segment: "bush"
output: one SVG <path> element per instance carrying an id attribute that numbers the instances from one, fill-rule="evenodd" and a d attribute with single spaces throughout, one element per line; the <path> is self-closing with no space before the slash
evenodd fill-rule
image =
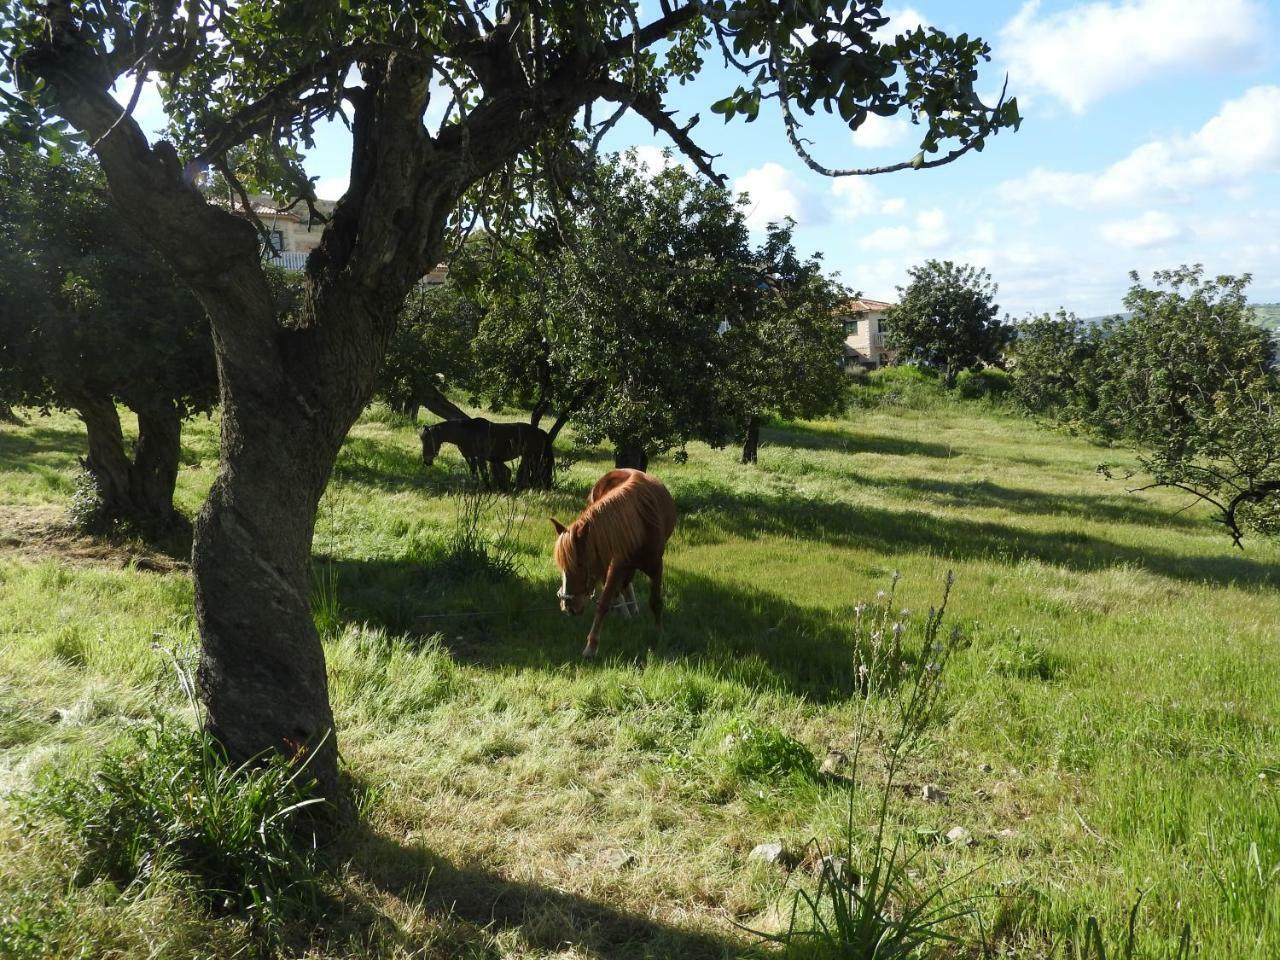
<path id="1" fill-rule="evenodd" d="M 926 367 L 904 365 L 885 367 L 870 372 L 863 382 L 853 384 L 850 389 L 850 400 L 853 405 L 865 408 L 888 407 L 906 407 L 916 409 L 930 406 L 943 395 L 940 379 L 936 372 Z"/>
<path id="2" fill-rule="evenodd" d="M 988 367 L 975 371 L 967 370 L 960 373 L 956 380 L 956 388 L 960 395 L 966 399 L 983 399 L 1000 400 L 1010 393 L 1013 385 L 1009 374 L 997 368 Z"/>
<path id="3" fill-rule="evenodd" d="M 306 776 L 306 767 L 275 756 L 261 763 L 230 767 L 220 745 L 207 732 L 173 728 L 160 719 L 133 732 L 131 748 L 108 753 L 88 778 L 57 771 L 21 801 L 28 827 L 47 819 L 61 821 L 85 852 L 83 868 L 89 879 L 106 879 L 126 889 L 173 875 L 212 911 L 245 914 L 260 933 L 275 934 L 282 920 L 313 904 L 318 888 L 313 845 L 299 845 L 299 814 L 323 800 L 310 795 L 314 784 Z"/>
<path id="4" fill-rule="evenodd" d="M 776 728 L 751 721 L 734 721 L 727 732 L 725 740 L 728 745 L 726 764 L 731 774 L 742 780 L 757 782 L 781 781 L 793 778 L 812 781 L 817 775 L 817 765 L 813 753 L 805 746 Z"/>
<path id="5" fill-rule="evenodd" d="M 102 534 L 109 526 L 100 489 L 94 476 L 88 469 L 83 469 L 74 477 L 72 494 L 68 506 L 68 522 L 75 531 L 82 534 Z"/>

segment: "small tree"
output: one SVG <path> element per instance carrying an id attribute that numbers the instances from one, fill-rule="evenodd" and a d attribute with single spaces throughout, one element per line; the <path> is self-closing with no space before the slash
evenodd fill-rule
<path id="1" fill-rule="evenodd" d="M 115 210 L 92 163 L 73 156 L 56 165 L 29 150 L 11 149 L 0 160 L 0 392 L 5 403 L 74 410 L 87 426 L 88 452 L 83 461 L 101 498 L 99 521 L 133 521 L 151 529 L 174 521 L 173 495 L 179 464 L 181 419 L 210 409 L 216 398 L 216 377 L 207 316 L 191 294 Z M 121 402 L 138 416 L 138 438 L 129 455 L 116 405 Z"/>
<path id="2" fill-rule="evenodd" d="M 954 386 L 956 376 L 962 371 L 986 363 L 997 363 L 1009 338 L 1009 327 L 998 319 L 999 306 L 994 302 L 998 288 L 985 269 L 932 259 L 909 270 L 910 281 L 906 288 L 899 287 L 899 303 L 887 313 L 888 346 L 902 358 L 913 359 L 939 369 L 948 388 Z"/>
<path id="3" fill-rule="evenodd" d="M 1100 341 L 1100 328 L 1080 321 L 1075 315 L 1060 310 L 1056 315 L 1045 314 L 1029 317 L 1015 328 L 1013 343 L 1013 399 L 1024 411 L 1065 421 L 1080 420 L 1096 407 L 1096 376 L 1095 363 Z"/>

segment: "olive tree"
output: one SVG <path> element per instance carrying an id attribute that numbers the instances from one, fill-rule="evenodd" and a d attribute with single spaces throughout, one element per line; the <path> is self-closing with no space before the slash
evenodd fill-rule
<path id="1" fill-rule="evenodd" d="M 119 207 L 198 297 L 210 315 L 220 376 L 222 445 L 219 472 L 196 524 L 193 568 L 201 651 L 198 681 L 208 727 L 236 761 L 270 750 L 318 749 L 310 768 L 326 791 L 336 788 L 337 754 L 322 648 L 309 612 L 310 550 L 317 506 L 342 441 L 374 390 L 404 297 L 444 252 L 452 226 L 472 222 L 458 213 L 471 202 L 521 195 L 528 178 L 554 175 L 558 151 L 589 148 L 629 109 L 648 121 L 708 176 L 715 176 L 711 157 L 664 103 L 670 86 L 696 79 L 708 55 L 721 58 L 742 75 L 740 85 L 711 104 L 718 115 L 756 120 L 765 101 L 777 103 L 785 136 L 811 169 L 833 176 L 935 167 L 982 148 L 993 135 L 1020 122 L 1014 99 L 984 105 L 978 94 L 978 65 L 990 55 L 983 40 L 921 29 L 891 36 L 879 0 L 806 5 L 767 0 L 711 0 L 707 2 L 604 0 L 356 4 L 338 0 L 216 2 L 7 0 L 0 5 L 0 43 L 17 88 L 5 91 L 6 124 L 28 138 L 56 143 L 65 120 L 97 154 Z M 278 323 L 259 254 L 260 234 L 252 221 L 206 199 L 193 183 L 202 170 L 218 170 L 244 202 L 253 186 L 310 202 L 314 192 L 298 161 L 321 121 L 345 118 L 352 132 L 350 180 L 306 266 L 306 302 L 296 318 Z M 870 169 L 835 169 L 809 153 L 800 118 L 816 111 L 835 113 L 854 130 L 869 116 L 907 113 L 920 124 L 920 151 L 898 163 Z M 146 79 L 156 77 L 170 120 L 167 139 L 149 140 L 131 113 Z"/>
<path id="2" fill-rule="evenodd" d="M 93 163 L 74 157 L 57 164 L 15 144 L 0 157 L 0 398 L 4 403 L 73 410 L 87 426 L 87 454 L 83 461 L 100 498 L 94 521 L 126 521 L 156 533 L 177 520 L 172 501 L 179 466 L 181 421 L 194 413 L 210 410 L 216 397 L 215 359 L 204 309 L 112 205 Z M 127 449 L 117 407 L 118 402 L 137 414 L 138 436 L 131 450 Z"/>

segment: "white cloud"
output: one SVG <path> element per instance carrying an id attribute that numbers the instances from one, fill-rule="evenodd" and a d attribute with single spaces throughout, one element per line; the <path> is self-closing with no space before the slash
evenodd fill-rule
<path id="1" fill-rule="evenodd" d="M 884 251 L 920 251 L 938 248 L 952 239 L 945 212 L 937 207 L 919 212 L 912 226 L 903 225 L 878 228 L 860 239 L 859 243 L 863 248 Z"/>
<path id="2" fill-rule="evenodd" d="M 1083 113 L 1089 105 L 1118 90 L 1136 85 L 1165 70 L 1185 71 L 1188 67 L 1235 68 L 1254 59 L 1267 32 L 1265 7 L 1259 0 L 1215 0 L 1209 5 L 1200 0 L 1123 0 L 1085 3 L 1042 15 L 1040 0 L 1028 0 L 1000 31 L 999 55 L 1009 66 L 1012 90 L 1044 90 L 1076 113 Z"/>
<path id="3" fill-rule="evenodd" d="M 920 27 L 928 28 L 930 24 L 919 11 L 911 7 L 889 8 L 883 11 L 884 15 L 888 17 L 890 22 L 882 31 L 895 36 L 905 33 L 911 32 Z"/>
<path id="4" fill-rule="evenodd" d="M 671 150 L 654 145 L 638 145 L 629 149 L 634 151 L 637 164 L 639 168 L 655 174 L 674 166 L 682 166 L 689 170 L 691 165 L 687 159 L 674 155 Z"/>
<path id="5" fill-rule="evenodd" d="M 1017 203 L 1050 202 L 1068 206 L 1098 204 L 1143 203 L 1161 199 L 1178 201 L 1197 189 L 1217 185 L 1239 186 L 1241 179 L 1257 173 L 1280 172 L 1280 86 L 1259 86 L 1224 104 L 1219 112 L 1191 136 L 1152 141 L 1142 145 L 1097 175 L 1037 169 L 1023 177 L 1004 182 L 998 189 L 1006 200 Z"/>
<path id="6" fill-rule="evenodd" d="M 996 230 L 994 225 L 987 221 L 980 221 L 974 225 L 973 241 L 978 244 L 988 246 L 995 243 L 996 239 Z"/>
<path id="7" fill-rule="evenodd" d="M 1164 211 L 1147 211 L 1137 218 L 1110 222 L 1101 225 L 1099 231 L 1103 238 L 1112 243 L 1129 249 L 1154 247 L 1166 244 L 1183 236 L 1185 231 L 1181 224 L 1173 217 Z"/>
<path id="8" fill-rule="evenodd" d="M 838 178 L 832 182 L 831 191 L 836 201 L 834 208 L 835 215 L 841 220 L 850 220 L 872 215 L 899 214 L 905 209 L 906 202 L 902 197 L 882 198 L 879 191 L 869 177 L 853 176 Z"/>
<path id="9" fill-rule="evenodd" d="M 899 146 L 907 140 L 911 131 L 909 122 L 899 117 L 883 117 L 870 112 L 863 122 L 852 134 L 853 144 L 857 147 L 867 149 L 879 149 Z"/>
<path id="10" fill-rule="evenodd" d="M 794 173 L 780 164 L 770 161 L 736 178 L 733 183 L 733 193 L 748 193 L 747 221 L 751 228 L 760 230 L 789 216 L 799 223 L 813 225 L 827 219 L 828 207 L 815 197 L 809 186 Z"/>

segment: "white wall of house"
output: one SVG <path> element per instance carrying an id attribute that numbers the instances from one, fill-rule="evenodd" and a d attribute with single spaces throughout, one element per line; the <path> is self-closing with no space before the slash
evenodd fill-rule
<path id="1" fill-rule="evenodd" d="M 847 366 L 860 366 L 866 368 L 877 368 L 885 363 L 888 358 L 884 343 L 887 313 L 892 305 L 884 302 L 859 299 L 850 302 L 842 316 L 845 332 L 845 361 Z"/>

